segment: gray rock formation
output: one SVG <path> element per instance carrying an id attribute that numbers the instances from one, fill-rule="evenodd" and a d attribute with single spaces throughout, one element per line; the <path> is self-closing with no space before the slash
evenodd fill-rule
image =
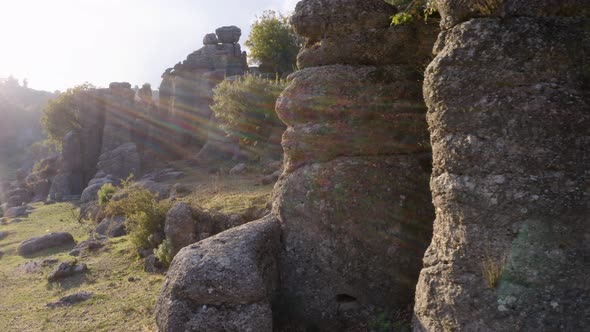
<path id="1" fill-rule="evenodd" d="M 39 237 L 35 237 L 27 240 L 23 242 L 18 246 L 17 250 L 18 254 L 22 256 L 26 256 L 31 255 L 42 250 L 57 247 L 73 246 L 75 243 L 73 236 L 71 234 L 64 232 L 59 232 L 57 233 L 52 233 Z"/>
<path id="2" fill-rule="evenodd" d="M 101 155 L 97 164 L 98 170 L 115 177 L 119 179 L 126 179 L 131 174 L 140 175 L 141 169 L 141 158 L 138 150 L 136 144 L 128 142 L 117 147 L 102 154 Z"/>
<path id="3" fill-rule="evenodd" d="M 156 306 L 156 320 L 160 330 L 164 332 L 181 331 L 272 331 L 272 322 L 273 318 L 271 309 L 272 295 L 279 282 L 278 263 L 278 254 L 280 250 L 280 226 L 276 219 L 269 217 L 232 229 L 200 242 L 184 248 L 174 258 Z"/>
<path id="4" fill-rule="evenodd" d="M 396 10 L 379 0 L 305 0 L 299 2 L 292 21 L 297 32 L 307 38 L 306 47 L 299 53 L 298 62 L 302 70 L 290 76 L 291 83 L 277 101 L 277 114 L 289 126 L 281 141 L 285 152 L 285 171 L 275 187 L 273 212 L 280 218 L 283 232 L 283 250 L 281 260 L 281 285 L 276 313 L 283 321 L 284 327 L 327 331 L 342 330 L 359 330 L 370 322 L 377 311 L 388 312 L 407 306 L 412 300 L 423 253 L 429 243 L 434 216 L 428 184 L 430 172 L 430 150 L 419 75 L 414 71 L 427 59 L 438 30 L 436 26 L 421 24 L 391 28 L 389 16 Z"/>
<path id="5" fill-rule="evenodd" d="M 227 77 L 244 74 L 247 69 L 246 55 L 242 51 L 238 43 L 241 32 L 239 28 L 232 26 L 217 29 L 217 34 L 209 34 L 204 37 L 202 48 L 188 55 L 186 60 L 167 70 L 162 76 L 163 80 L 160 88 L 163 93 L 160 102 L 160 106 L 169 112 L 168 120 L 176 130 L 175 137 L 170 143 L 176 146 L 177 154 L 184 156 L 192 156 L 206 143 L 209 136 L 222 137 L 222 131 L 216 126 L 212 125 L 214 120 L 209 106 L 212 102 L 213 88 Z"/>
<path id="6" fill-rule="evenodd" d="M 590 88 L 587 62 L 590 51 L 590 7 L 587 1 L 528 1 L 506 0 L 490 14 L 493 18 L 474 18 L 485 13 L 471 10 L 459 1 L 439 0 L 445 31 L 440 34 L 435 50 L 437 56 L 427 69 L 424 88 L 432 140 L 434 167 L 431 182 L 434 203 L 437 212 L 432 243 L 426 253 L 416 293 L 414 331 L 582 331 L 590 327 L 590 292 L 587 277 L 590 273 L 590 220 L 588 184 L 590 179 Z"/>

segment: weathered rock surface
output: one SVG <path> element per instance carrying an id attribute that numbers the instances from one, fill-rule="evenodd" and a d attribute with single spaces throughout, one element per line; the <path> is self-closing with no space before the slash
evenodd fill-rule
<path id="1" fill-rule="evenodd" d="M 195 207 L 191 207 L 186 203 L 182 202 L 174 205 L 169 211 L 166 217 L 165 228 L 165 232 L 166 238 L 171 242 L 173 254 L 177 252 L 184 247 L 209 237 L 227 229 L 243 224 L 242 220 L 235 220 L 230 216 L 219 213 L 210 213 Z"/>
<path id="2" fill-rule="evenodd" d="M 172 247 L 172 252 L 177 253 L 182 248 L 193 243 L 197 242 L 196 225 L 197 224 L 193 218 L 193 210 L 187 203 L 178 203 L 171 208 L 166 216 L 165 229 L 166 237 L 170 240 Z"/>
<path id="3" fill-rule="evenodd" d="M 562 16 L 590 16 L 590 7 L 586 0 L 537 0 L 533 2 L 526 0 L 514 0 L 492 1 L 479 0 L 473 1 L 451 0 L 435 0 L 436 6 L 441 15 L 442 19 L 441 26 L 446 29 L 450 28 L 460 23 L 476 17 L 539 17 Z"/>
<path id="4" fill-rule="evenodd" d="M 432 140 L 434 167 L 431 183 L 437 214 L 432 242 L 424 258 L 424 265 L 417 288 L 414 331 L 582 331 L 590 325 L 590 294 L 588 284 L 590 248 L 590 196 L 587 191 L 590 180 L 590 90 L 587 61 L 590 50 L 590 19 L 565 17 L 510 17 L 565 15 L 575 8 L 574 15 L 587 15 L 589 7 L 586 1 L 504 1 L 502 9 L 504 18 L 476 18 L 455 26 L 474 15 L 465 12 L 458 1 L 437 1 L 443 11 L 443 25 L 451 28 L 441 34 L 436 49 L 438 54 L 426 71 L 425 94 Z M 498 273 L 498 277 L 489 277 L 490 272 Z"/>
<path id="5" fill-rule="evenodd" d="M 431 57 L 432 40 L 436 38 L 438 32 L 437 25 L 433 22 L 427 26 L 421 25 L 409 25 L 390 27 L 391 20 L 390 16 L 395 12 L 395 8 L 382 1 L 334 0 L 305 0 L 299 2 L 291 19 L 295 30 L 298 34 L 307 38 L 306 45 L 298 56 L 297 62 L 300 69 L 317 66 L 338 64 L 357 65 L 373 65 L 377 66 L 395 64 L 419 63 L 423 62 Z"/>
<path id="6" fill-rule="evenodd" d="M 125 143 L 113 149 L 101 154 L 97 166 L 98 169 L 106 174 L 113 176 L 120 179 L 126 179 L 130 174 L 139 175 L 141 171 L 141 159 L 135 143 Z"/>
<path id="7" fill-rule="evenodd" d="M 308 39 L 299 55 L 297 64 L 304 69 L 290 76 L 290 83 L 277 102 L 277 114 L 289 126 L 283 135 L 284 171 L 275 187 L 273 213 L 278 216 L 282 227 L 281 286 L 275 312 L 282 328 L 325 331 L 360 331 L 374 320 L 376 312 L 389 312 L 407 306 L 412 300 L 423 254 L 430 240 L 434 216 L 428 184 L 430 173 L 430 149 L 419 75 L 415 70 L 429 58 L 438 30 L 435 25 L 419 24 L 401 27 L 390 27 L 390 16 L 396 9 L 379 0 L 305 0 L 299 2 L 292 20 L 297 32 Z"/>
<path id="8" fill-rule="evenodd" d="M 239 40 L 241 36 L 241 29 L 235 26 L 226 26 L 216 29 L 215 33 L 217 36 L 220 43 L 237 43 Z"/>
<path id="9" fill-rule="evenodd" d="M 24 256 L 31 255 L 39 251 L 47 249 L 56 247 L 69 246 L 74 246 L 75 242 L 73 237 L 71 234 L 64 232 L 60 232 L 56 233 L 52 233 L 39 237 L 35 237 L 27 240 L 23 242 L 18 246 L 17 250 L 19 255 Z"/>
<path id="10" fill-rule="evenodd" d="M 156 321 L 161 331 L 272 331 L 271 299 L 279 283 L 278 264 L 278 254 L 280 246 L 280 226 L 276 219 L 269 217 L 227 231 L 210 238 L 184 248 L 174 258 L 156 306 Z"/>

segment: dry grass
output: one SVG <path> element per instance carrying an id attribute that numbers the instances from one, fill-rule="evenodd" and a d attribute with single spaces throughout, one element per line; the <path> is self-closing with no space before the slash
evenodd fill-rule
<path id="1" fill-rule="evenodd" d="M 506 257 L 496 258 L 487 255 L 482 262 L 482 266 L 481 267 L 483 276 L 485 280 L 488 287 L 492 288 L 496 288 L 499 282 L 506 265 Z"/>

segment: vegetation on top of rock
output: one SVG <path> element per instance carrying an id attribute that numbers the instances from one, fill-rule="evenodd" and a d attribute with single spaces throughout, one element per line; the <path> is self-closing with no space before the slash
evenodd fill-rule
<path id="1" fill-rule="evenodd" d="M 91 84 L 86 83 L 67 90 L 67 91 L 59 95 L 56 99 L 52 100 L 48 103 L 47 107 L 43 109 L 43 115 L 41 119 L 42 128 L 46 136 L 57 145 L 61 147 L 65 135 L 72 130 L 80 128 L 79 118 L 80 116 L 80 108 L 77 99 L 83 92 L 93 88 Z"/>
<path id="2" fill-rule="evenodd" d="M 255 145 L 260 141 L 266 141 L 270 133 L 270 128 L 282 125 L 275 111 L 275 104 L 278 97 L 287 84 L 283 81 L 278 79 L 273 80 L 253 75 L 246 75 L 233 80 L 226 80 L 219 84 L 214 91 L 214 103 L 211 107 L 216 117 L 222 124 L 223 129 L 229 134 L 238 138 L 242 144 Z"/>
<path id="3" fill-rule="evenodd" d="M 265 11 L 252 25 L 250 34 L 248 39 L 244 44 L 250 48 L 250 56 L 253 61 L 260 63 L 260 71 L 267 72 L 277 73 L 281 75 L 292 72 L 296 70 L 296 60 L 298 52 L 302 45 L 302 39 L 293 30 L 288 17 L 274 11 Z"/>
<path id="4" fill-rule="evenodd" d="M 401 25 L 410 23 L 421 19 L 428 20 L 429 16 L 437 12 L 436 5 L 434 0 L 383 0 L 389 4 L 397 7 L 400 11 L 392 16 L 392 25 Z"/>

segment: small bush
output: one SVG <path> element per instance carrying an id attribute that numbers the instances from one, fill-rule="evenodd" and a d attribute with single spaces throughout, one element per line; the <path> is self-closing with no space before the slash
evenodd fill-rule
<path id="1" fill-rule="evenodd" d="M 112 217 L 122 215 L 126 216 L 126 226 L 131 242 L 138 248 L 148 248 L 152 247 L 148 239 L 150 235 L 156 232 L 163 232 L 164 228 L 166 215 L 171 206 L 170 201 L 158 201 L 157 196 L 146 189 L 140 188 L 131 188 L 130 182 L 126 182 L 123 189 L 127 195 L 123 198 L 116 201 L 112 200 L 106 205 L 105 214 Z"/>
<path id="2" fill-rule="evenodd" d="M 172 247 L 171 243 L 169 239 L 165 239 L 159 246 L 155 251 L 155 255 L 158 259 L 161 262 L 167 267 L 169 267 L 174 257 L 174 255 L 172 251 Z"/>
<path id="3" fill-rule="evenodd" d="M 270 135 L 272 127 L 283 125 L 275 111 L 275 104 L 278 97 L 287 85 L 284 81 L 267 79 L 253 75 L 246 75 L 235 80 L 224 80 L 214 91 L 214 101 L 212 109 L 216 117 L 222 124 L 222 128 L 231 135 L 240 139 L 241 144 L 256 146 L 258 142 L 265 142 Z"/>
<path id="4" fill-rule="evenodd" d="M 100 189 L 97 194 L 98 196 L 98 200 L 99 206 L 102 206 L 108 203 L 116 192 L 118 188 L 114 187 L 111 183 L 105 183 Z"/>

